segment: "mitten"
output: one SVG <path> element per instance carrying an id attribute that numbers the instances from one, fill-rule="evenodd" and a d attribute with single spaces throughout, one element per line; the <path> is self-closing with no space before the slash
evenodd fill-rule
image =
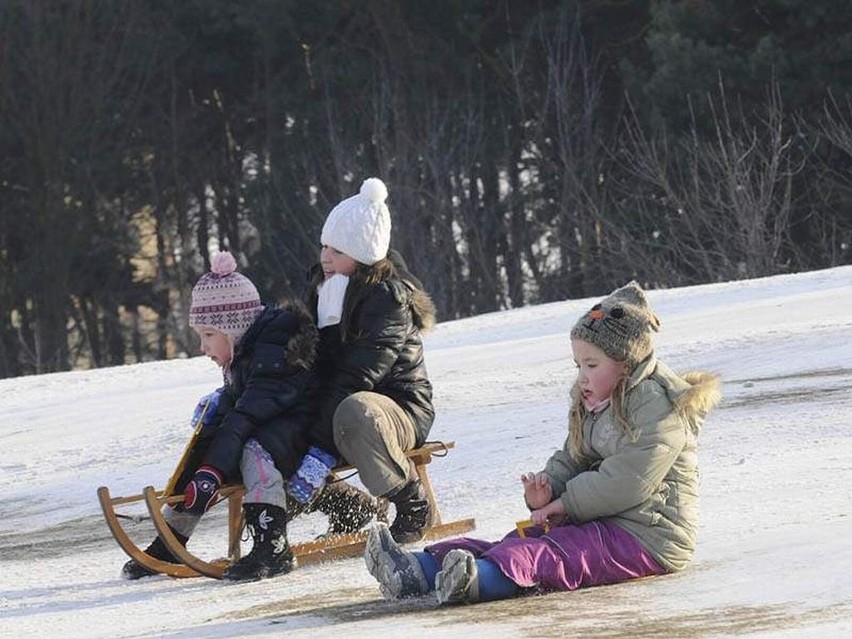
<path id="1" fill-rule="evenodd" d="M 288 493 L 295 499 L 304 504 L 310 503 L 319 493 L 325 483 L 326 479 L 336 463 L 336 458 L 318 447 L 311 446 L 296 472 L 291 477 L 288 482 Z"/>
<path id="2" fill-rule="evenodd" d="M 219 471 L 214 467 L 205 465 L 199 468 L 195 473 L 185 489 L 184 504 L 185 511 L 196 515 L 203 515 L 218 499 L 219 491 L 222 481 L 222 477 Z"/>
<path id="3" fill-rule="evenodd" d="M 198 424 L 199 420 L 202 420 L 204 425 L 209 425 L 212 421 L 216 413 L 223 389 L 220 388 L 200 398 L 194 410 L 191 421 L 192 428 L 195 428 Z"/>

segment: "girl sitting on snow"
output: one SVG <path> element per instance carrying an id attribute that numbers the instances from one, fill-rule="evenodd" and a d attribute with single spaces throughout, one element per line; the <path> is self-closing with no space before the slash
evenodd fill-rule
<path id="1" fill-rule="evenodd" d="M 633 282 L 613 292 L 583 315 L 571 330 L 571 343 L 578 376 L 572 388 L 569 433 L 563 449 L 553 454 L 542 472 L 522 475 L 521 480 L 533 525 L 523 537 L 514 531 L 496 543 L 463 537 L 429 546 L 422 552 L 410 552 L 397 545 L 383 524 L 372 528 L 364 555 L 368 570 L 378 580 L 385 598 L 420 596 L 434 590 L 439 603 L 477 602 L 513 597 L 533 589 L 539 591 L 570 590 L 683 570 L 694 552 L 697 527 L 698 481 L 696 438 L 706 415 L 720 400 L 719 378 L 703 372 L 679 376 L 655 358 L 652 335 L 660 326 L 640 287 Z"/>

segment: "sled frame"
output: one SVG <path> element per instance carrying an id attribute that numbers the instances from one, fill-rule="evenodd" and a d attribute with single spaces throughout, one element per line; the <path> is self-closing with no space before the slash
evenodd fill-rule
<path id="1" fill-rule="evenodd" d="M 109 528 L 121 548 L 133 559 L 152 572 L 177 577 L 205 576 L 222 580 L 224 570 L 241 557 L 241 537 L 245 526 L 241 507 L 244 488 L 240 483 L 222 486 L 219 503 L 228 502 L 228 538 L 227 557 L 208 561 L 198 557 L 180 543 L 166 522 L 161 510 L 165 504 L 175 504 L 183 501 L 183 495 L 172 495 L 148 485 L 141 494 L 128 497 L 110 497 L 107 487 L 98 488 L 98 495 Z M 419 448 L 407 451 L 406 455 L 413 463 L 430 506 L 431 516 L 423 540 L 432 540 L 467 532 L 475 528 L 475 520 L 471 518 L 444 523 L 442 519 L 427 468 L 433 457 L 444 457 L 456 442 L 429 442 Z M 120 525 L 114 506 L 144 500 L 157 533 L 170 551 L 182 563 L 176 564 L 159 561 L 149 556 L 135 545 Z M 356 533 L 333 536 L 308 542 L 292 544 L 291 547 L 299 565 L 305 565 L 362 555 L 369 531 L 363 530 Z M 333 471 L 337 475 L 355 470 L 351 465 L 339 465 Z M 386 511 L 388 503 L 379 503 L 379 512 Z"/>

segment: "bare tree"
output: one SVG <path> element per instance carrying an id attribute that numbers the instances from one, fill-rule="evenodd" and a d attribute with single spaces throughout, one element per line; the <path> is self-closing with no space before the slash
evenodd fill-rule
<path id="1" fill-rule="evenodd" d="M 689 138 L 675 144 L 665 137 L 648 138 L 634 114 L 627 119 L 625 130 L 626 149 L 622 161 L 627 173 L 625 184 L 629 186 L 616 201 L 618 214 L 609 226 L 610 232 L 622 237 L 621 245 L 631 247 L 631 253 L 647 279 L 668 284 L 764 276 L 784 269 L 780 257 L 782 247 L 788 238 L 790 218 L 793 207 L 792 186 L 794 177 L 803 165 L 804 158 L 798 157 L 784 112 L 778 88 L 774 85 L 769 89 L 764 116 L 748 118 L 741 110 L 732 110 L 720 81 L 719 98 L 708 97 L 712 114 L 712 137 L 703 136 L 694 118 Z"/>
<path id="2" fill-rule="evenodd" d="M 817 265 L 835 265 L 848 263 L 852 249 L 852 99 L 848 96 L 841 100 L 829 92 L 821 118 L 812 123 L 800 117 L 800 128 L 808 133 L 815 149 L 813 166 L 811 172 L 813 177 L 804 187 L 810 204 L 807 216 L 803 225 L 805 238 L 798 238 L 797 247 L 801 244 L 803 252 L 810 248 L 809 255 L 803 256 L 802 263 L 806 265 L 814 264 L 814 254 L 821 258 Z"/>

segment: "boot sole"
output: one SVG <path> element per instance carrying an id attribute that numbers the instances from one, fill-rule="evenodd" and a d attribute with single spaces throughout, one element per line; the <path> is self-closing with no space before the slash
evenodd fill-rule
<path id="1" fill-rule="evenodd" d="M 226 569 L 222 576 L 223 580 L 235 582 L 251 582 L 279 576 L 290 573 L 296 566 L 296 559 L 291 559 L 286 564 L 275 569 L 271 569 L 267 567 L 253 573 L 247 573 L 244 575 L 230 572 L 230 569 Z"/>
<path id="2" fill-rule="evenodd" d="M 122 579 L 130 581 L 138 580 L 147 577 L 156 575 L 157 573 L 151 571 L 132 560 L 131 560 L 122 567 L 121 574 Z"/>
<path id="3" fill-rule="evenodd" d="M 460 549 L 454 549 L 445 555 L 442 565 L 442 570 L 436 574 L 436 597 L 439 604 L 470 603 L 478 601 L 478 572 L 475 558 L 470 552 Z"/>
<path id="4" fill-rule="evenodd" d="M 424 595 L 430 590 L 422 569 L 416 557 L 411 553 L 399 547 L 385 524 L 376 524 L 370 531 L 366 544 L 364 558 L 369 573 L 379 582 L 382 595 L 387 599 L 397 599 Z"/>

